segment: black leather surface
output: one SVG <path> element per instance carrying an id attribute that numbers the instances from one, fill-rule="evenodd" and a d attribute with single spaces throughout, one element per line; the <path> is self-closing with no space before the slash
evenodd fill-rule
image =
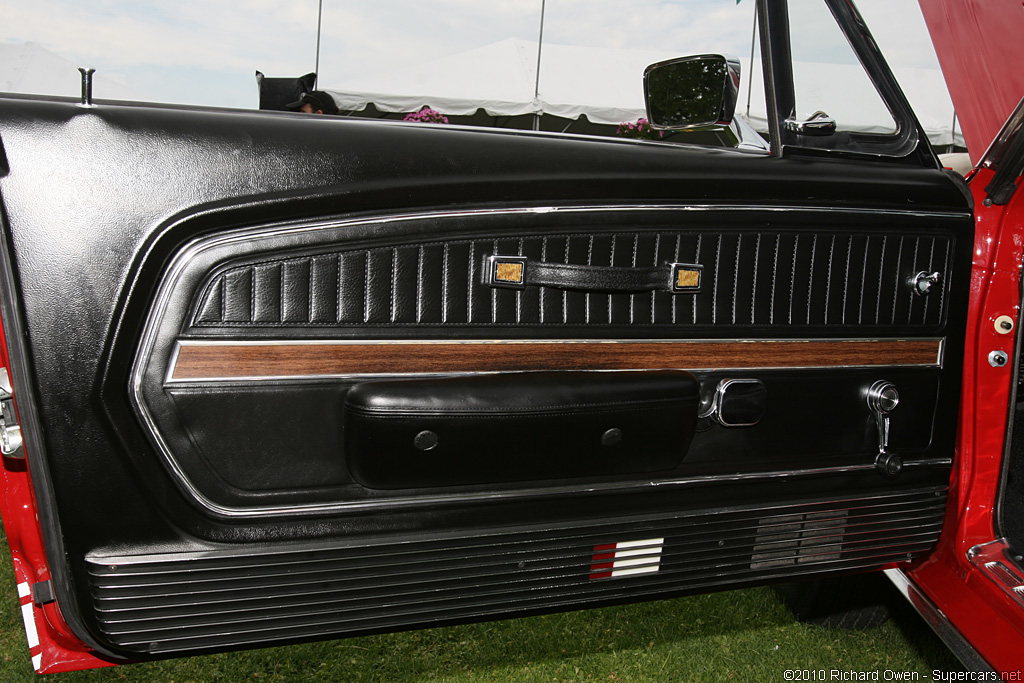
<path id="1" fill-rule="evenodd" d="M 700 386 L 692 374 L 678 370 L 643 372 L 561 372 L 505 373 L 437 379 L 367 382 L 352 387 L 345 401 L 345 455 L 354 478 L 365 486 L 384 489 L 525 481 L 547 481 L 569 477 L 587 479 L 597 476 L 618 474 L 627 476 L 674 469 L 680 463 L 694 434 Z"/>
<path id="2" fill-rule="evenodd" d="M 215 275 L 202 291 L 192 325 L 199 331 L 214 328 L 312 328 L 364 326 L 389 328 L 426 324 L 446 326 L 527 325 L 582 325 L 593 327 L 620 325 L 747 327 L 757 326 L 849 328 L 939 328 L 944 318 L 946 288 L 927 298 L 915 295 L 909 279 L 919 271 L 951 273 L 952 242 L 949 235 L 927 231 L 874 233 L 812 229 L 797 231 L 650 231 L 637 226 L 636 230 L 546 235 L 528 234 L 516 239 L 426 241 L 383 248 L 341 250 L 299 257 L 265 255 L 260 261 L 233 266 Z M 704 265 L 701 292 L 690 295 L 658 291 L 630 295 L 539 287 L 521 291 L 491 289 L 482 279 L 483 255 L 527 255 L 532 262 L 589 266 L 654 268 L 678 261 Z M 574 290 L 594 286 L 584 279 L 574 283 Z"/>
<path id="3" fill-rule="evenodd" d="M 185 431 L 172 440 L 176 449 L 182 456 L 182 465 L 194 471 L 201 466 L 208 467 L 211 475 L 228 487 L 249 491 L 318 489 L 352 482 L 341 455 L 341 430 L 336 428 L 346 389 L 336 383 L 298 386 L 283 384 L 265 386 L 182 387 L 171 389 L 168 393 Z M 196 454 L 193 460 L 186 455 L 193 448 Z"/>
<path id="4" fill-rule="evenodd" d="M 253 254 L 244 239 L 224 247 L 230 253 L 203 274 L 227 264 L 234 271 L 223 317 L 197 321 L 183 312 L 155 350 L 153 391 L 164 392 L 157 364 L 166 368 L 175 335 L 286 337 L 293 329 L 327 338 L 438 335 L 582 337 L 736 337 L 878 334 L 945 335 L 945 364 L 925 374 L 940 390 L 933 409 L 934 430 L 916 457 L 952 457 L 974 226 L 961 185 L 931 167 L 824 158 L 778 158 L 693 147 L 302 116 L 102 104 L 97 105 L 0 97 L 0 133 L 9 171 L 1 177 L 3 248 L 11 280 L 5 291 L 22 318 L 6 336 L 24 343 L 25 355 L 12 361 L 11 374 L 39 429 L 26 448 L 62 615 L 100 650 L 126 655 L 102 635 L 92 605 L 85 559 L 112 553 L 275 549 L 291 541 L 331 541 L 347 548 L 355 539 L 472 533 L 481 528 L 557 525 L 716 508 L 751 499 L 780 510 L 801 499 L 842 499 L 853 493 L 946 485 L 949 469 L 909 468 L 894 482 L 873 473 L 553 496 L 468 502 L 423 488 L 430 509 L 396 505 L 364 511 L 230 516 L 216 504 L 264 505 L 310 499 L 321 505 L 351 492 L 327 489 L 314 498 L 307 473 L 290 481 L 305 487 L 298 493 L 267 488 L 266 472 L 288 473 L 289 439 L 273 443 L 273 466 L 243 479 L 244 455 L 261 444 L 247 431 L 266 414 L 262 400 L 191 431 L 202 444 L 238 443 L 228 467 L 190 451 L 196 468 L 211 470 L 199 494 L 218 494 L 207 507 L 176 478 L 129 399 L 132 365 L 155 293 L 173 257 L 195 240 L 259 226 L 317 225 L 345 219 L 439 212 L 467 217 L 458 227 L 428 219 L 397 235 L 384 225 L 345 229 L 334 248 L 298 235 L 285 253 Z M 680 235 L 682 261 L 720 264 L 708 290 L 675 308 L 653 296 L 500 293 L 481 299 L 470 285 L 469 249 L 564 261 L 628 266 L 674 250 L 656 235 Z M 778 436 L 793 431 L 808 400 L 825 416 L 830 388 L 840 386 L 848 416 L 826 445 L 801 438 L 803 464 L 868 459 L 873 427 L 856 394 L 861 382 L 875 379 L 838 370 L 839 377 L 812 371 L 806 382 L 768 386 L 771 396 L 788 396 L 780 406 L 770 401 L 760 431 L 705 432 L 705 444 L 688 454 L 720 472 L 724 453 L 737 471 L 792 463 Z M 901 298 L 904 267 L 929 253 L 934 236 L 950 239 L 950 277 L 944 279 L 942 314 L 929 302 Z M 654 224 L 623 218 L 551 232 L 558 208 L 640 206 L 685 209 L 687 219 Z M 484 229 L 472 222 L 492 209 L 537 209 L 530 231 L 499 215 Z M 157 417 L 172 416 L 176 444 L 194 443 L 169 397 Z M 443 285 L 445 243 L 467 280 Z M 233 497 L 224 478 L 260 489 L 247 498 Z M 202 272 L 172 308 L 191 309 Z M 299 451 L 308 435 L 302 422 L 289 430 Z M 830 218 L 793 228 L 810 209 Z M 212 406 L 221 399 L 192 386 Z"/>

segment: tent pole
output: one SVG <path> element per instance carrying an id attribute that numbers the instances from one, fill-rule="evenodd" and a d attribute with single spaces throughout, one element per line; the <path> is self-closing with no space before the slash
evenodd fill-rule
<path id="1" fill-rule="evenodd" d="M 314 77 L 313 88 L 315 91 L 319 73 L 319 63 L 321 39 L 322 12 L 323 0 L 319 0 L 317 33 Z"/>
<path id="2" fill-rule="evenodd" d="M 535 87 L 534 103 L 539 105 L 539 84 L 541 64 L 541 58 L 546 0 L 542 0 L 538 46 L 536 70 Z M 540 118 L 540 112 L 534 112 L 533 130 L 539 130 Z"/>
<path id="3" fill-rule="evenodd" d="M 750 74 L 748 74 L 748 97 L 746 111 L 746 117 L 749 121 L 750 115 L 751 96 L 752 86 L 752 75 L 754 71 L 754 66 L 753 61 L 757 36 L 757 26 L 758 14 L 756 6 L 755 7 L 753 25 L 751 46 L 749 66 L 750 66 Z"/>

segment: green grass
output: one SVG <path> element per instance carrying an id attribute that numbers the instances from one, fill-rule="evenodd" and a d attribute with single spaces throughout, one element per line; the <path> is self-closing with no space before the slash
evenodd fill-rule
<path id="1" fill-rule="evenodd" d="M 769 588 L 755 588 L 656 602 L 571 613 L 154 662 L 60 675 L 62 681 L 164 681 L 169 682 L 362 681 L 479 683 L 483 682 L 622 681 L 783 681 L 785 669 L 836 669 L 860 671 L 957 671 L 961 666 L 912 609 L 895 598 L 893 619 L 877 628 L 857 632 L 826 629 L 796 622 Z M 0 682 L 38 680 L 32 671 L 16 595 L 14 576 L 4 536 L 0 549 Z"/>

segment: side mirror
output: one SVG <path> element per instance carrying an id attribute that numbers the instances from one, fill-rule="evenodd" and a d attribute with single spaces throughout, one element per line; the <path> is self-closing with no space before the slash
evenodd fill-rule
<path id="1" fill-rule="evenodd" d="M 674 59 L 649 65 L 644 71 L 644 85 L 647 116 L 653 128 L 678 130 L 718 125 L 725 126 L 732 122 L 739 93 L 740 65 L 737 60 L 729 60 L 720 55 L 701 55 Z"/>

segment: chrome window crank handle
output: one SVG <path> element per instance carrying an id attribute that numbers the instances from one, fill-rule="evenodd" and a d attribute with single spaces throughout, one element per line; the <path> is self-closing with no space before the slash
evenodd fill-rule
<path id="1" fill-rule="evenodd" d="M 894 384 L 885 380 L 878 380 L 868 389 L 866 398 L 869 409 L 874 414 L 878 438 L 878 452 L 875 459 L 875 466 L 883 474 L 890 477 L 898 475 L 902 469 L 903 463 L 901 456 L 889 452 L 888 448 L 890 427 L 890 414 L 899 404 L 899 392 Z"/>

